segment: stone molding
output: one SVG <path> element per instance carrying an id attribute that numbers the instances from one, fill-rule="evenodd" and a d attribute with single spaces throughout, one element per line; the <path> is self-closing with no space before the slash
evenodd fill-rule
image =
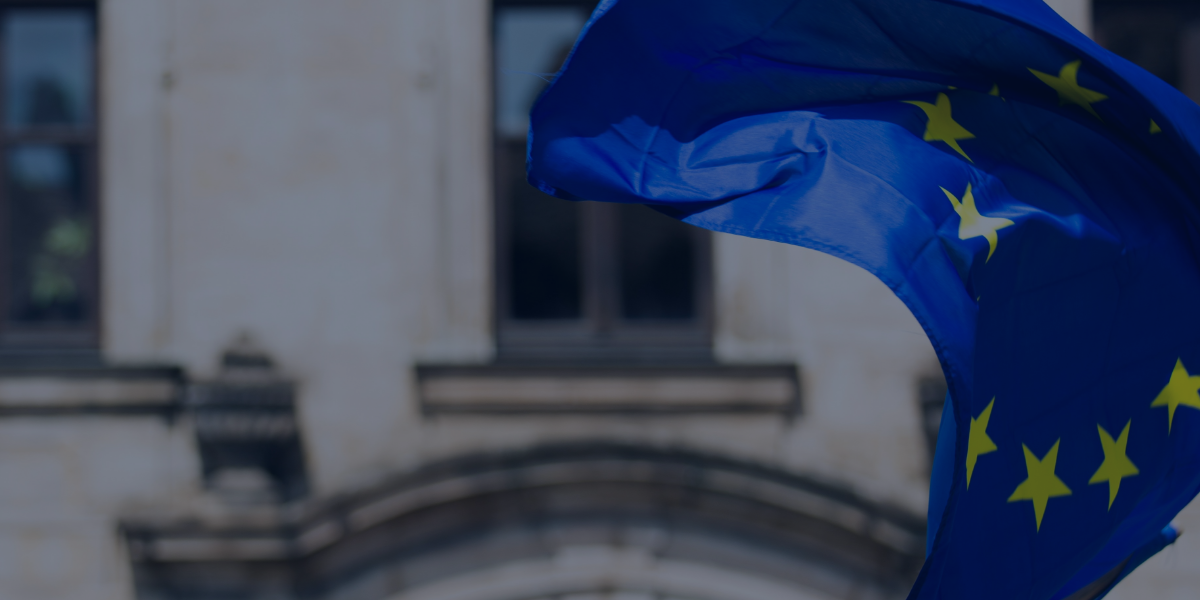
<path id="1" fill-rule="evenodd" d="M 770 413 L 794 415 L 800 411 L 801 386 L 798 370 L 794 365 L 730 365 L 708 364 L 659 366 L 569 365 L 511 365 L 503 363 L 477 366 L 423 365 L 416 367 L 416 377 L 422 411 L 426 414 L 633 413 L 641 414 L 721 413 Z"/>
<path id="2" fill-rule="evenodd" d="M 747 547 L 717 561 L 749 572 L 787 564 L 771 576 L 788 577 L 790 572 L 835 573 L 837 582 L 861 582 L 888 597 L 907 588 L 923 560 L 924 521 L 906 511 L 858 496 L 847 488 L 774 468 L 695 452 L 590 442 L 546 447 L 504 455 L 474 455 L 426 466 L 379 485 L 330 500 L 285 505 L 277 511 L 213 516 L 179 515 L 171 519 L 124 521 L 121 526 L 129 547 L 139 590 L 147 599 L 184 593 L 197 598 L 278 594 L 280 598 L 359 597 L 342 593 L 367 578 L 391 583 L 365 597 L 383 597 L 451 574 L 431 572 L 420 565 L 440 564 L 459 574 L 530 556 L 541 556 L 559 540 L 590 536 L 596 540 L 626 539 L 634 531 L 656 531 L 674 541 L 646 550 L 663 558 L 695 560 Z M 775 558 L 747 558 L 763 552 Z M 800 564 L 820 565 L 807 571 Z"/>
<path id="3" fill-rule="evenodd" d="M 186 381 L 182 371 L 176 367 L 98 366 L 83 368 L 0 368 L 0 417 L 45 417 L 95 415 L 131 416 L 145 415 L 172 418 L 182 409 L 183 392 Z"/>

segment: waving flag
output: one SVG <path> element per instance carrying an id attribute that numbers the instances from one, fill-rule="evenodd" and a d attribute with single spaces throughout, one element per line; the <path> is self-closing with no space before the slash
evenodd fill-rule
<path id="1" fill-rule="evenodd" d="M 544 191 L 566 198 L 647 204 L 700 227 L 816 248 L 862 266 L 890 286 L 921 322 L 940 358 L 952 393 L 933 483 L 931 550 L 911 598 L 1092 598 L 1175 537 L 1168 522 L 1200 489 L 1200 154 L 1198 106 L 1161 81 L 1099 47 L 1035 0 L 615 0 L 601 2 L 560 75 L 531 112 L 529 180 Z"/>

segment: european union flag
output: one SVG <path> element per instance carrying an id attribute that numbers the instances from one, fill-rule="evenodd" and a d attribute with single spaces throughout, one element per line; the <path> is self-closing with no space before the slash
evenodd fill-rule
<path id="1" fill-rule="evenodd" d="M 531 112 L 529 180 L 548 193 L 568 198 L 648 204 L 700 227 L 816 248 L 862 266 L 888 284 L 921 322 L 940 357 L 953 397 L 935 476 L 932 549 L 911 598 L 1093 598 L 1174 537 L 1169 520 L 1196 495 L 1200 481 L 1200 353 L 1200 115 L 1196 105 L 1155 77 L 1100 48 L 1037 0 L 614 0 L 601 2 L 560 75 Z"/>

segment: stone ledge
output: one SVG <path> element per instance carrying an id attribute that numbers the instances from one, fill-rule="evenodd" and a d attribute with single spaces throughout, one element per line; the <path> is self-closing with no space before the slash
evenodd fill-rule
<path id="1" fill-rule="evenodd" d="M 426 414 L 447 413 L 504 414 L 555 413 L 761 413 L 795 414 L 800 409 L 800 389 L 798 371 L 794 365 L 775 365 L 613 366 L 557 366 L 496 364 L 477 366 L 418 366 L 416 372 L 421 407 Z"/>
<path id="2" fill-rule="evenodd" d="M 178 369 L 167 367 L 95 367 L 83 369 L 75 368 L 0 369 L 0 416 L 60 416 L 105 414 L 124 415 L 173 413 L 180 407 L 183 376 Z"/>

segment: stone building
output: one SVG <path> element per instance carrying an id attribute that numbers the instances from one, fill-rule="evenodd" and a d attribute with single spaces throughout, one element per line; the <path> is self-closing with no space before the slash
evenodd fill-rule
<path id="1" fill-rule="evenodd" d="M 558 202 L 535 194 L 520 178 L 525 112 L 587 17 L 585 0 L 33 0 L 0 3 L 0 106 L 5 128 L 0 211 L 0 598 L 19 600 L 301 599 L 342 600 L 858 599 L 903 597 L 922 562 L 930 451 L 944 389 L 934 354 L 916 321 L 880 282 L 833 258 L 803 249 L 693 230 L 644 209 Z M 1171 3 L 1109 1 L 1096 6 L 1096 23 L 1187 88 L 1194 67 L 1153 34 L 1165 19 L 1185 51 L 1194 37 Z M 1192 598 L 1199 547 L 1187 536 L 1122 586 L 1123 597 Z M 1057 0 L 1054 7 L 1086 31 L 1093 21 L 1087 0 Z"/>

